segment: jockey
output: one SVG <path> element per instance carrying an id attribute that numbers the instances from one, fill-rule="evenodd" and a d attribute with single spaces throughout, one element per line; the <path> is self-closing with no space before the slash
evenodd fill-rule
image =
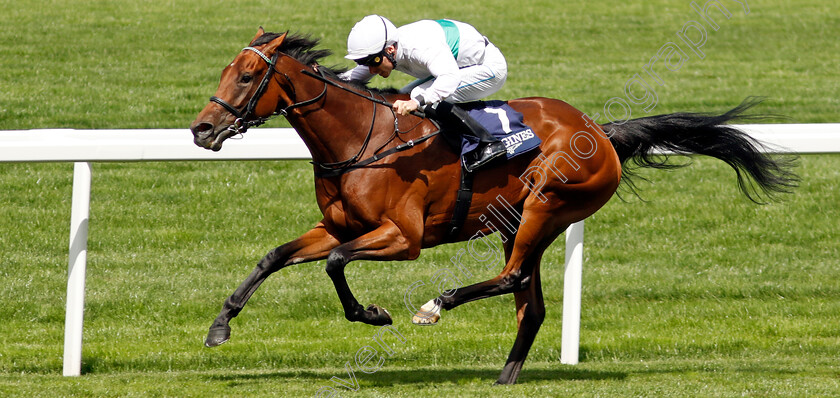
<path id="1" fill-rule="evenodd" d="M 411 95 L 409 100 L 397 100 L 392 107 L 399 114 L 406 115 L 418 109 L 447 127 L 477 137 L 480 142 L 479 146 L 466 161 L 467 170 L 471 172 L 506 154 L 505 145 L 490 134 L 463 109 L 455 104 L 482 99 L 498 91 L 506 81 L 507 73 L 506 61 L 500 50 L 469 24 L 451 20 L 422 20 L 397 28 L 386 18 L 376 15 L 369 15 L 357 23 L 348 36 L 348 54 L 344 57 L 355 61 L 358 66 L 340 75 L 340 79 L 368 82 L 375 74 L 387 78 L 394 69 L 419 79 L 399 91 Z"/>

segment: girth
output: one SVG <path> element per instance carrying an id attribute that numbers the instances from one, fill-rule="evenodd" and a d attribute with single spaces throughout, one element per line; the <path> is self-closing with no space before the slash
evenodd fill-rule
<path id="1" fill-rule="evenodd" d="M 461 167 L 461 175 L 460 184 L 456 199 L 455 205 L 447 234 L 447 240 L 453 241 L 461 231 L 468 215 L 471 204 L 473 192 L 473 180 L 474 174 L 469 172 L 463 162 L 459 160 Z"/>

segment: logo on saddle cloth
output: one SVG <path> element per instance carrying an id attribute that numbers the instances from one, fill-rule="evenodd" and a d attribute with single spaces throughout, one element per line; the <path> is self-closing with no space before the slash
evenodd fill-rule
<path id="1" fill-rule="evenodd" d="M 541 144 L 541 140 L 534 133 L 530 127 L 524 124 L 522 114 L 516 111 L 503 101 L 479 101 L 472 103 L 459 105 L 468 111 L 471 116 L 489 132 L 505 144 L 507 151 L 507 160 L 532 150 Z M 479 143 L 478 138 L 467 135 L 461 135 L 461 152 L 462 156 L 476 149 Z"/>

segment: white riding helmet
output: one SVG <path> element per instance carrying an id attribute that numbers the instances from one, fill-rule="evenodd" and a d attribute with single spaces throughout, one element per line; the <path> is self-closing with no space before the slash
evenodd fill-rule
<path id="1" fill-rule="evenodd" d="M 353 26 L 347 40 L 347 54 L 345 58 L 353 60 L 358 60 L 376 54 L 380 53 L 389 45 L 397 42 L 399 35 L 396 26 L 386 18 L 378 15 L 369 15 L 364 18 Z"/>

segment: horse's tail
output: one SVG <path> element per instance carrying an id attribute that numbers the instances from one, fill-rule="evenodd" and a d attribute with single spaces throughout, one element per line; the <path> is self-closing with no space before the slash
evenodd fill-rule
<path id="1" fill-rule="evenodd" d="M 796 157 L 786 156 L 772 157 L 766 153 L 766 147 L 739 129 L 724 124 L 728 122 L 760 119 L 766 116 L 745 115 L 746 111 L 761 102 L 761 99 L 747 98 L 738 106 L 722 114 L 674 113 L 630 120 L 620 124 L 608 123 L 604 127 L 622 163 L 622 179 L 635 193 L 635 186 L 632 179 L 635 167 L 649 167 L 663 169 L 681 167 L 688 164 L 667 164 L 668 156 L 661 156 L 661 150 L 681 155 L 699 154 L 714 157 L 727 163 L 735 170 L 740 188 L 749 199 L 758 203 L 763 195 L 771 199 L 778 193 L 788 193 L 798 185 L 799 177 L 790 170 L 796 165 Z M 626 165 L 627 160 L 632 160 L 632 165 Z"/>

